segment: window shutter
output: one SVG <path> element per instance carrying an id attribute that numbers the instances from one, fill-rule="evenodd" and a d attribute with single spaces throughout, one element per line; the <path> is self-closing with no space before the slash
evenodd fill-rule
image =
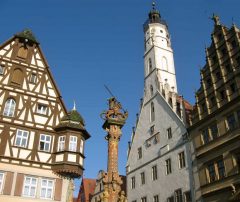
<path id="1" fill-rule="evenodd" d="M 13 177 L 14 173 L 12 172 L 6 172 L 5 181 L 4 187 L 3 190 L 3 194 L 5 195 L 9 195 L 11 194 L 11 190 L 13 181 Z"/>
<path id="2" fill-rule="evenodd" d="M 62 179 L 56 179 L 55 187 L 55 191 L 54 200 L 59 201 L 61 201 L 62 189 Z"/>
<path id="3" fill-rule="evenodd" d="M 21 196 L 22 192 L 23 183 L 24 179 L 24 174 L 18 173 L 16 181 L 15 189 L 15 193 L 13 194 L 16 196 Z"/>
<path id="4" fill-rule="evenodd" d="M 13 73 L 11 82 L 15 84 L 21 85 L 23 81 L 23 72 L 19 69 L 15 69 Z"/>

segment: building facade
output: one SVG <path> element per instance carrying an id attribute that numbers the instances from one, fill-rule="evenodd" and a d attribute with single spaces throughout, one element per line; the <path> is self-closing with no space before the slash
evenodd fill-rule
<path id="1" fill-rule="evenodd" d="M 140 112 L 137 116 L 137 123 L 133 130 L 131 141 L 129 145 L 127 165 L 127 194 L 128 202 L 145 202 L 149 201 L 158 202 L 174 202 L 191 201 L 191 187 L 192 183 L 191 172 L 191 166 L 190 145 L 186 128 L 189 122 L 189 114 L 191 110 L 191 105 L 178 94 L 175 71 L 173 53 L 170 36 L 166 22 L 162 19 L 158 10 L 157 11 L 154 4 L 153 9 L 150 11 L 148 19 L 144 25 L 145 50 L 144 55 L 144 95 L 140 107 Z"/>
<path id="2" fill-rule="evenodd" d="M 11 38 L 0 46 L 0 201 L 39 201 L 43 199 L 46 201 L 68 201 L 72 199 L 73 186 L 72 179 L 82 175 L 84 154 L 84 141 L 90 137 L 84 126 L 84 121 L 78 112 L 74 109 L 68 113 L 57 87 L 51 74 L 46 60 L 44 57 L 38 42 L 30 30 L 25 30 Z"/>
<path id="3" fill-rule="evenodd" d="M 93 196 L 96 185 L 96 179 L 83 178 L 80 186 L 77 202 L 91 202 L 92 196 Z"/>
<path id="4" fill-rule="evenodd" d="M 91 195 L 91 202 L 104 202 L 104 193 L 106 186 L 103 185 L 105 184 L 103 180 L 104 180 L 104 177 L 106 174 L 107 173 L 102 170 L 100 170 L 97 177 L 96 181 L 96 185 L 94 191 Z M 121 190 L 125 192 L 123 193 L 126 193 L 126 176 L 120 175 L 121 178 L 123 183 L 121 185 Z M 124 200 L 121 200 L 124 202 L 125 198 Z"/>
<path id="5" fill-rule="evenodd" d="M 215 202 L 240 201 L 240 111 L 240 30 L 234 25 L 230 28 L 221 24 L 219 18 L 213 15 L 214 25 L 214 29 L 211 35 L 211 45 L 206 50 L 206 64 L 201 70 L 201 87 L 196 93 L 196 106 L 195 104 L 192 120 L 192 124 L 189 130 L 192 141 L 192 147 L 195 152 L 192 154 L 193 162 L 194 184 L 194 193 L 196 201 Z"/>

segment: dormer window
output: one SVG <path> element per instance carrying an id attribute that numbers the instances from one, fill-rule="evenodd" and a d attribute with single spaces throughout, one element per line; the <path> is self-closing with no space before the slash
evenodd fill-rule
<path id="1" fill-rule="evenodd" d="M 77 148 L 77 137 L 75 136 L 70 136 L 69 147 L 69 151 L 71 151 L 76 152 Z"/>
<path id="2" fill-rule="evenodd" d="M 47 106 L 42 104 L 38 104 L 37 109 L 37 113 L 45 115 L 47 114 Z"/>

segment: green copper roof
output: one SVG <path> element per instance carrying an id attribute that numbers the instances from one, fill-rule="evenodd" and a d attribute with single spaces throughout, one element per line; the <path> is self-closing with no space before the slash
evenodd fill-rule
<path id="1" fill-rule="evenodd" d="M 15 36 L 22 38 L 27 39 L 33 42 L 38 43 L 37 39 L 36 38 L 30 29 L 26 29 L 21 32 L 16 34 Z"/>
<path id="2" fill-rule="evenodd" d="M 56 127 L 55 129 L 57 129 L 61 128 L 66 127 L 74 129 L 78 129 L 85 130 L 84 128 L 85 122 L 84 124 L 84 119 L 82 117 L 77 111 L 78 110 L 74 109 L 70 111 L 60 120 L 60 122 Z"/>
<path id="3" fill-rule="evenodd" d="M 83 125 L 85 125 L 84 120 L 80 114 L 80 113 L 77 112 L 77 110 L 71 110 L 71 111 L 67 113 L 67 115 L 62 118 L 61 121 L 67 121 L 78 122 L 82 124 Z"/>

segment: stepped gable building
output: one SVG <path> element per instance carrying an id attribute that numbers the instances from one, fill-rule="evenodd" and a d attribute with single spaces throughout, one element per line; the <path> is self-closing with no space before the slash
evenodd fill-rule
<path id="1" fill-rule="evenodd" d="M 196 201 L 202 201 L 206 202 L 215 201 L 240 201 L 240 111 L 240 30 L 234 24 L 229 28 L 221 24 L 218 16 L 213 15 L 214 27 L 211 37 L 211 45 L 206 50 L 206 64 L 201 70 L 201 87 L 196 93 L 196 106 L 195 104 L 192 120 L 192 124 L 189 130 L 195 152 L 193 154 L 193 168 L 195 188 L 194 194 Z"/>
<path id="2" fill-rule="evenodd" d="M 96 179 L 83 178 L 81 183 L 77 202 L 90 202 L 96 186 Z"/>
<path id="3" fill-rule="evenodd" d="M 83 119 L 75 108 L 68 113 L 60 94 L 38 42 L 30 30 L 26 30 L 17 34 L 0 46 L 0 201 L 38 201 L 43 198 L 46 201 L 67 201 L 72 200 L 73 184 L 71 179 L 81 177 L 83 171 L 84 149 L 84 143 L 90 136 L 85 128 Z"/>
<path id="4" fill-rule="evenodd" d="M 153 3 L 153 7 L 144 26 L 144 44 L 145 48 L 144 57 L 144 95 L 140 107 L 140 113 L 137 117 L 137 121 L 136 125 L 133 129 L 131 140 L 129 144 L 127 166 L 127 197 L 129 202 L 134 202 L 139 201 L 144 202 L 148 201 L 159 202 L 167 201 L 168 202 L 174 202 L 191 201 L 191 186 L 192 188 L 190 147 L 186 127 L 188 126 L 190 113 L 192 109 L 191 105 L 186 101 L 178 93 L 174 63 L 173 52 L 167 23 L 161 17 L 159 12 Z"/>

